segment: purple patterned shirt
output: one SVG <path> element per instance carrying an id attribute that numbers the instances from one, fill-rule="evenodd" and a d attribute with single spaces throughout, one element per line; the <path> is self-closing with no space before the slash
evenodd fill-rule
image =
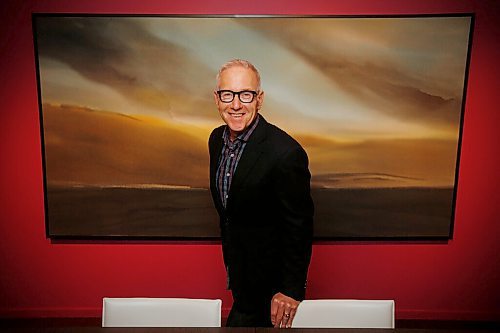
<path id="1" fill-rule="evenodd" d="M 233 141 L 230 140 L 230 133 L 229 128 L 227 125 L 223 133 L 223 141 L 224 143 L 218 165 L 216 176 L 216 182 L 218 191 L 224 207 L 226 207 L 227 202 L 232 179 L 239 161 L 249 138 L 257 126 L 260 117 L 257 113 L 257 117 L 251 125 Z"/>

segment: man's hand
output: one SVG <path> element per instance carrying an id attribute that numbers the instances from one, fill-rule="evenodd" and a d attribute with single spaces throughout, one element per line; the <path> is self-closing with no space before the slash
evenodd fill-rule
<path id="1" fill-rule="evenodd" d="M 271 301 L 271 321 L 275 328 L 290 328 L 298 306 L 300 302 L 296 300 L 281 293 L 276 293 L 273 297 Z"/>

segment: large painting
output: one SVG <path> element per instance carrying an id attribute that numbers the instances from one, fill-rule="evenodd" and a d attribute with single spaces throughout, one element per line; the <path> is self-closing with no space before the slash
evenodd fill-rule
<path id="1" fill-rule="evenodd" d="M 216 73 L 222 64 L 233 58 L 248 59 L 260 70 L 266 98 L 261 114 L 269 121 L 284 129 L 301 143 L 309 155 L 315 213 L 315 239 L 447 239 L 452 237 L 454 208 L 468 60 L 473 19 L 471 15 L 438 16 L 358 17 L 98 16 L 35 14 L 33 18 L 44 164 L 47 237 L 59 238 L 215 239 L 219 237 L 218 218 L 209 193 L 207 140 L 212 129 L 222 124 L 213 100 Z"/>

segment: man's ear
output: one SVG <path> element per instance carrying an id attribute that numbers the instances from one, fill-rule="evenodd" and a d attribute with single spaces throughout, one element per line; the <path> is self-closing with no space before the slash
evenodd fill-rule
<path id="1" fill-rule="evenodd" d="M 257 110 L 260 110 L 262 107 L 264 100 L 264 91 L 261 91 L 257 96 L 257 104 L 256 106 Z"/>
<path id="2" fill-rule="evenodd" d="M 213 95 L 214 93 L 214 100 L 217 107 L 219 104 L 219 100 L 218 96 L 217 91 L 214 90 Z"/>

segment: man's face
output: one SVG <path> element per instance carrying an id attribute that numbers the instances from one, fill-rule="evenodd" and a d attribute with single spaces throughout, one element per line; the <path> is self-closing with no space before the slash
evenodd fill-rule
<path id="1" fill-rule="evenodd" d="M 239 96 L 235 95 L 233 101 L 226 103 L 221 101 L 216 91 L 214 93 L 215 102 L 218 108 L 219 113 L 221 117 L 230 129 L 231 139 L 234 139 L 248 127 L 256 117 L 258 112 L 263 102 L 264 93 L 260 92 L 250 103 L 244 103 L 240 101 Z M 219 90 L 229 90 L 235 92 L 246 91 L 257 91 L 258 86 L 257 77 L 253 71 L 240 66 L 235 66 L 227 69 L 220 74 Z"/>

